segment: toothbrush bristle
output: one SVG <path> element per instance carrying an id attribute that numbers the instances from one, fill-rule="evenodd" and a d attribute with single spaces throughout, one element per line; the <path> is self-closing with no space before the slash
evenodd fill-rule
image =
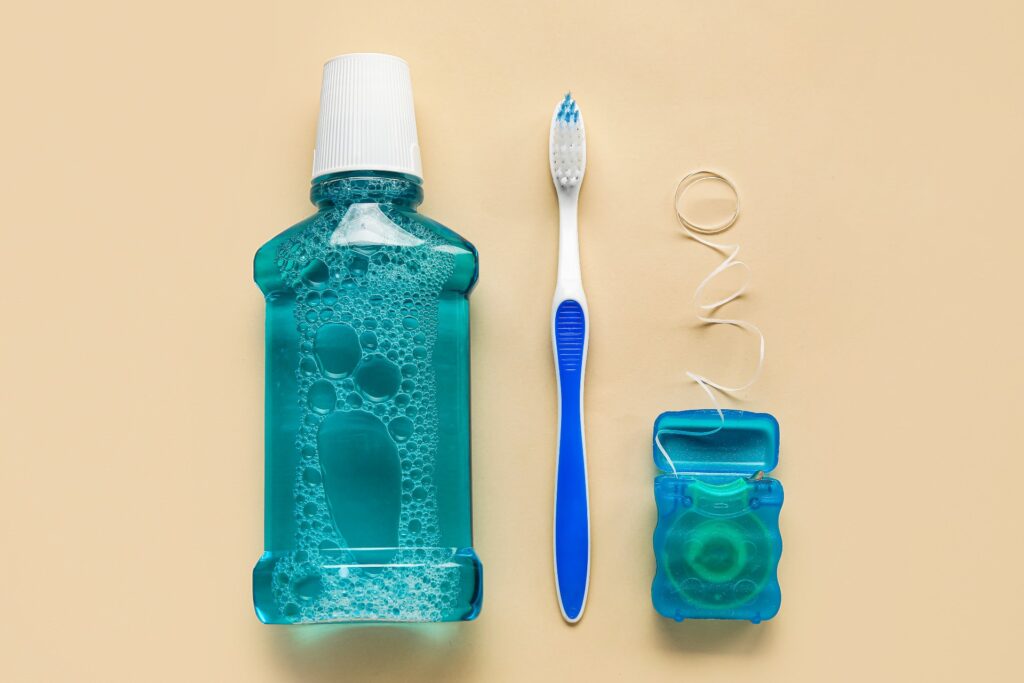
<path id="1" fill-rule="evenodd" d="M 567 93 L 556 107 L 552 121 L 550 139 L 550 163 L 552 176 L 557 188 L 572 188 L 578 186 L 582 181 L 585 170 L 586 160 L 585 129 L 577 104 L 571 93 Z"/>
<path id="2" fill-rule="evenodd" d="M 567 123 L 574 123 L 578 121 L 579 117 L 579 112 L 575 101 L 572 97 L 571 92 L 567 92 L 560 104 L 558 112 L 555 116 L 561 121 Z"/>

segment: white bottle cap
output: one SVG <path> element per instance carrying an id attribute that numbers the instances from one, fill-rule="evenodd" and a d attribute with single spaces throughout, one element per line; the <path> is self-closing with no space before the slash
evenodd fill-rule
<path id="1" fill-rule="evenodd" d="M 395 56 L 371 53 L 356 53 L 337 56 L 327 62 L 324 69 L 313 171 L 314 178 L 330 173 L 358 170 L 373 170 L 403 173 L 422 178 L 422 173 L 409 67 L 405 61 Z"/>

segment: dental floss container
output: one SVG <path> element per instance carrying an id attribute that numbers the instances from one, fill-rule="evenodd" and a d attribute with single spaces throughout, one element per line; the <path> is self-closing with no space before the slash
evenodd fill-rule
<path id="1" fill-rule="evenodd" d="M 777 569 L 782 549 L 779 516 L 784 496 L 781 482 L 766 475 L 779 463 L 779 424 L 771 414 L 742 411 L 705 409 L 663 413 L 655 420 L 653 440 L 654 461 L 662 473 L 654 479 L 658 518 L 653 540 L 657 568 L 651 591 L 654 607 L 662 616 L 679 621 L 686 619 L 748 620 L 757 623 L 772 618 L 779 610 L 781 598 Z"/>

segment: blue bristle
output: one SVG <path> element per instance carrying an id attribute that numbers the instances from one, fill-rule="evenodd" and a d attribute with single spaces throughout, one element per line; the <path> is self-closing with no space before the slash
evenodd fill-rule
<path id="1" fill-rule="evenodd" d="M 566 123 L 576 123 L 579 119 L 579 114 L 574 98 L 573 100 L 570 92 L 565 95 L 560 105 L 556 118 Z"/>

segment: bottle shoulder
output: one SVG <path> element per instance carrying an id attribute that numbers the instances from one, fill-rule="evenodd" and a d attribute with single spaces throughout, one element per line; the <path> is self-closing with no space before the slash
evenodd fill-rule
<path id="1" fill-rule="evenodd" d="M 458 291 L 468 294 L 475 285 L 478 274 L 478 253 L 474 245 L 453 230 L 433 219 L 408 207 L 391 204 L 364 203 L 345 206 L 321 207 L 318 211 L 281 232 L 258 249 L 254 261 L 254 278 L 265 296 L 282 289 L 287 289 L 294 278 L 288 277 L 309 253 L 341 253 L 364 250 L 369 247 L 382 246 L 398 249 L 428 250 L 441 252 L 447 261 L 453 261 L 453 271 L 442 289 L 448 291 Z"/>
<path id="2" fill-rule="evenodd" d="M 282 288 L 284 284 L 281 274 L 283 269 L 279 259 L 282 246 L 305 231 L 316 219 L 317 214 L 313 214 L 282 231 L 258 248 L 254 257 L 253 272 L 255 281 L 265 296 Z"/>
<path id="3" fill-rule="evenodd" d="M 478 257 L 478 253 L 474 245 L 457 232 L 438 221 L 424 214 L 417 212 L 413 212 L 414 220 L 420 221 L 424 226 L 435 234 L 448 245 L 464 249 Z"/>
<path id="4" fill-rule="evenodd" d="M 475 246 L 468 240 L 450 228 L 436 220 L 424 214 L 414 211 L 404 212 L 410 221 L 416 222 L 438 239 L 440 244 L 434 245 L 434 249 L 440 249 L 453 255 L 455 259 L 455 272 L 450 280 L 448 289 L 458 290 L 468 294 L 475 287 L 479 274 L 479 254 Z"/>

